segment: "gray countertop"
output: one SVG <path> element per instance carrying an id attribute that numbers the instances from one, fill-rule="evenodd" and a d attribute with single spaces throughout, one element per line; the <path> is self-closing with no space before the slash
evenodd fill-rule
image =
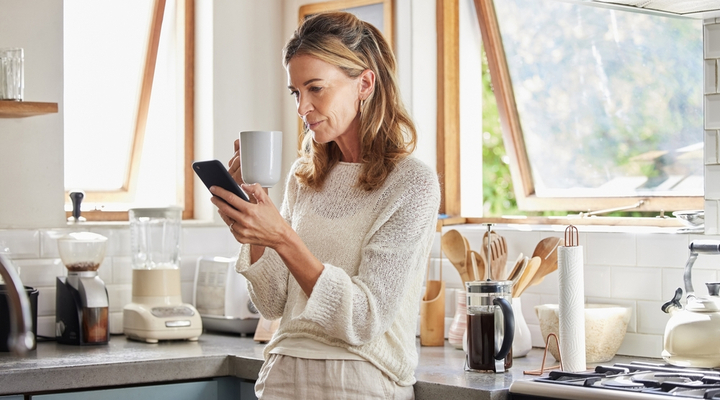
<path id="1" fill-rule="evenodd" d="M 257 343 L 248 337 L 210 333 L 203 333 L 198 342 L 178 341 L 168 341 L 152 344 L 127 340 L 125 336 L 112 336 L 108 345 L 94 346 L 75 346 L 58 344 L 52 341 L 39 343 L 36 350 L 23 357 L 14 356 L 8 353 L 0 353 L 0 394 L 23 394 L 100 387 L 120 386 L 232 376 L 252 380 L 256 379 L 262 363 L 262 352 L 264 345 Z M 463 352 L 449 346 L 446 342 L 444 347 L 426 347 L 418 345 L 420 360 L 416 373 L 415 393 L 418 400 L 444 397 L 455 399 L 504 399 L 513 380 L 534 378 L 522 371 L 540 369 L 543 353 L 542 349 L 534 349 L 525 357 L 514 359 L 513 366 L 508 372 L 498 374 L 463 371 Z M 554 363 L 552 356 L 548 355 L 547 365 Z"/>

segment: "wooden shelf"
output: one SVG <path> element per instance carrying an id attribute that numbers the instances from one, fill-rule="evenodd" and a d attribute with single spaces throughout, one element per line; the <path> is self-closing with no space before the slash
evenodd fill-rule
<path id="1" fill-rule="evenodd" d="M 36 102 L 14 101 L 4 100 L 0 100 L 0 118 L 21 118 L 54 113 L 58 113 L 58 103 Z"/>

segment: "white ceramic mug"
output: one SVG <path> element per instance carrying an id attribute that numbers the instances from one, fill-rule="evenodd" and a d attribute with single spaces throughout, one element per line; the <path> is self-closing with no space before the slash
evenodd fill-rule
<path id="1" fill-rule="evenodd" d="M 282 131 L 243 131 L 239 133 L 241 165 L 243 181 L 248 184 L 258 183 L 263 187 L 272 187 L 280 180 L 282 149 Z"/>

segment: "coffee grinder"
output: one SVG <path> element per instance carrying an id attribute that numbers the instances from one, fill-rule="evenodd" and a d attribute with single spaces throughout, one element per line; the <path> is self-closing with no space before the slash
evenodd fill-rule
<path id="1" fill-rule="evenodd" d="M 68 270 L 67 276 L 56 277 L 56 339 L 58 343 L 77 345 L 90 345 L 107 344 L 109 340 L 109 330 L 108 319 L 109 303 L 107 291 L 104 283 L 98 276 L 97 271 L 105 256 L 107 238 L 101 235 L 89 232 L 73 232 L 58 238 L 58 247 L 61 260 Z"/>
<path id="2" fill-rule="evenodd" d="M 191 305 L 182 303 L 181 288 L 179 245 L 182 210 L 178 207 L 166 208 L 137 208 L 129 210 L 131 236 L 132 270 L 132 301 L 123 308 L 123 320 L 124 334 L 131 339 L 152 343 L 156 343 L 160 340 L 175 340 L 180 339 L 197 340 L 202 332 L 202 320 L 196 309 Z"/>

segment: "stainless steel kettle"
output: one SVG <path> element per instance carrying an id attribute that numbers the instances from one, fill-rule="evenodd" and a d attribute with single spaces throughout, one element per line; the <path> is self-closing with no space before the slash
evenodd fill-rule
<path id="1" fill-rule="evenodd" d="M 662 310 L 671 315 L 665 329 L 662 356 L 665 361 L 676 366 L 711 368 L 720 367 L 720 297 L 718 293 L 720 289 L 720 282 L 707 282 L 709 297 L 696 297 L 694 291 L 692 283 L 692 267 L 699 254 L 720 254 L 720 241 L 704 240 L 696 240 L 689 245 L 690 255 L 686 263 L 684 271 L 684 282 L 686 294 L 686 303 L 684 308 L 680 301 L 682 297 L 682 288 L 677 289 L 673 298 L 662 306 Z"/>

